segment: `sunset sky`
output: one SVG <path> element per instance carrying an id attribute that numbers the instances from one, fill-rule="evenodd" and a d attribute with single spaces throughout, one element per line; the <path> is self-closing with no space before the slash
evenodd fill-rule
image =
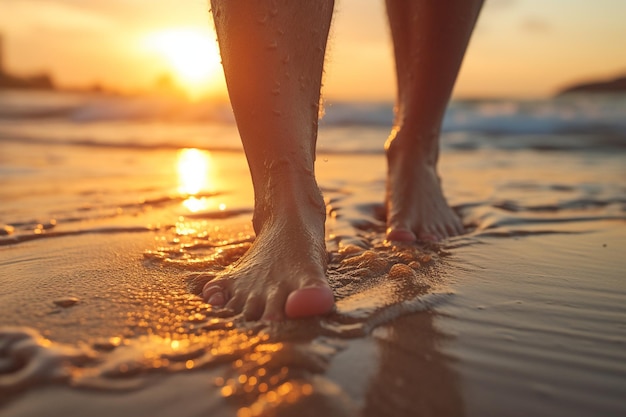
<path id="1" fill-rule="evenodd" d="M 88 85 L 98 82 L 117 89 L 132 90 L 150 88 L 162 74 L 170 73 L 177 84 L 194 95 L 225 96 L 225 89 L 206 0 L 0 0 L 0 30 L 4 39 L 4 68 L 15 73 L 30 74 L 45 71 L 50 72 L 59 85 Z M 560 87 L 580 80 L 611 77 L 626 73 L 626 55 L 624 48 L 626 37 L 626 0 L 487 0 L 454 93 L 458 97 L 542 97 L 551 95 Z M 382 0 L 338 0 L 330 42 L 324 91 L 327 98 L 347 100 L 392 100 L 395 93 L 391 47 Z"/>

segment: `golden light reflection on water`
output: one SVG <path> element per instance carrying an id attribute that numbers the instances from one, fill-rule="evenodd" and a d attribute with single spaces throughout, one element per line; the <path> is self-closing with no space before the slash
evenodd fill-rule
<path id="1" fill-rule="evenodd" d="M 194 213 L 209 208 L 208 199 L 202 196 L 198 197 L 199 193 L 211 191 L 214 186 L 214 166 L 211 154 L 208 152 L 193 148 L 188 148 L 179 150 L 177 160 L 178 186 L 178 192 L 183 195 L 188 196 L 182 203 L 185 208 Z"/>
<path id="2" fill-rule="evenodd" d="M 216 379 L 215 383 L 220 389 L 220 393 L 223 397 L 234 399 L 239 406 L 236 417 L 247 417 L 271 415 L 278 409 L 296 403 L 313 394 L 315 387 L 305 378 L 301 378 L 293 374 L 289 365 L 297 365 L 298 360 L 293 356 L 293 346 L 287 346 L 282 343 L 272 343 L 266 339 L 263 343 L 259 343 L 232 364 L 233 372 L 229 377 Z"/>
<path id="3" fill-rule="evenodd" d="M 192 196 L 186 199 L 182 202 L 183 206 L 193 213 L 209 208 L 205 197 L 197 198 Z"/>
<path id="4" fill-rule="evenodd" d="M 237 417 L 273 415 L 276 410 L 293 405 L 314 394 L 315 388 L 306 376 L 291 369 L 308 368 L 299 353 L 301 349 L 289 343 L 274 341 L 268 333 L 261 333 L 237 328 L 231 319 L 207 318 L 203 313 L 201 321 L 197 316 L 200 310 L 204 312 L 209 307 L 196 298 L 187 298 L 185 304 L 177 307 L 159 298 L 163 310 L 153 315 L 148 311 L 132 313 L 129 317 L 129 325 L 142 327 L 148 331 L 146 335 L 132 339 L 125 339 L 117 346 L 105 349 L 116 357 L 114 365 L 107 368 L 105 378 L 117 380 L 122 377 L 133 378 L 149 372 L 167 371 L 172 372 L 211 368 L 228 362 L 232 364 L 223 376 L 215 378 L 214 383 L 220 395 L 237 407 Z M 155 320 L 164 327 L 156 325 Z"/>
<path id="5" fill-rule="evenodd" d="M 178 191 L 182 194 L 195 195 L 202 191 L 207 191 L 209 187 L 209 183 L 212 165 L 212 158 L 209 152 L 193 148 L 179 149 L 177 161 L 177 169 L 179 180 L 179 184 Z"/>

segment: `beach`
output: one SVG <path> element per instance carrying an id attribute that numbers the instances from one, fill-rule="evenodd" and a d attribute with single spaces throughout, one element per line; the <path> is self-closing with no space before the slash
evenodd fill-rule
<path id="1" fill-rule="evenodd" d="M 330 103 L 321 124 L 316 171 L 327 206 L 328 277 L 336 298 L 336 310 L 324 317 L 275 323 L 247 322 L 212 309 L 199 298 L 194 273 L 223 270 L 245 252 L 255 237 L 251 224 L 253 190 L 232 117 L 225 107 L 196 104 L 183 108 L 158 99 L 139 113 L 138 98 L 69 96 L 34 97 L 19 92 L 0 100 L 0 416 L 309 416 L 621 416 L 626 414 L 626 258 L 626 101 L 618 98 L 524 101 L 490 100 L 453 103 L 444 123 L 440 172 L 447 198 L 466 224 L 468 233 L 438 244 L 396 246 L 384 241 L 385 141 L 393 108 L 387 104 Z"/>

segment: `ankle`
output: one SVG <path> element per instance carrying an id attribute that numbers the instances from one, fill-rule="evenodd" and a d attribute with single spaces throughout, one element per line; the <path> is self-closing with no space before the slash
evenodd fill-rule
<path id="1" fill-rule="evenodd" d="M 435 131 L 427 133 L 418 133 L 410 132 L 406 130 L 394 129 L 391 133 L 385 144 L 385 151 L 389 167 L 406 163 L 412 165 L 416 165 L 436 168 L 439 154 L 439 132 Z"/>
<path id="2" fill-rule="evenodd" d="M 255 187 L 255 207 L 253 217 L 253 223 L 256 234 L 260 233 L 263 228 L 278 223 L 305 223 L 311 226 L 324 228 L 326 209 L 324 201 L 312 171 L 305 170 L 283 165 L 278 168 L 272 169 L 265 179 L 265 183 Z"/>

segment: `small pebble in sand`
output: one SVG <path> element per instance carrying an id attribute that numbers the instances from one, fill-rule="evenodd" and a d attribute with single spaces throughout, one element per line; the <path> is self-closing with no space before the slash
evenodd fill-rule
<path id="1" fill-rule="evenodd" d="M 401 251 L 396 254 L 396 255 L 399 260 L 404 264 L 408 264 L 416 259 L 416 255 L 411 251 Z"/>
<path id="2" fill-rule="evenodd" d="M 356 254 L 360 253 L 364 251 L 364 249 L 356 245 L 352 244 L 348 244 L 344 246 L 343 246 L 339 249 L 339 253 L 342 254 L 347 255 Z"/>
<path id="3" fill-rule="evenodd" d="M 381 274 L 386 272 L 389 268 L 390 264 L 386 260 L 382 258 L 375 252 L 370 250 L 366 250 L 361 254 L 345 259 L 341 261 L 341 266 L 345 268 L 358 269 L 365 269 L 375 274 Z"/>
<path id="4" fill-rule="evenodd" d="M 432 256 L 427 254 L 425 254 L 419 257 L 419 261 L 422 263 L 427 263 L 431 261 L 432 260 Z"/>
<path id="5" fill-rule="evenodd" d="M 421 266 L 422 265 L 418 262 L 416 261 L 412 261 L 407 265 L 410 267 L 415 270 L 419 269 Z"/>
<path id="6" fill-rule="evenodd" d="M 341 263 L 344 266 L 358 266 L 364 263 L 377 259 L 379 257 L 373 251 L 367 250 L 360 254 L 343 260 Z"/>
<path id="7" fill-rule="evenodd" d="M 391 268 L 388 274 L 388 277 L 393 280 L 405 280 L 410 281 L 415 278 L 415 273 L 413 269 L 407 265 L 403 264 L 394 264 Z"/>
<path id="8" fill-rule="evenodd" d="M 53 301 L 55 305 L 65 308 L 67 308 L 73 306 L 79 302 L 79 299 L 75 297 L 65 297 Z"/>

